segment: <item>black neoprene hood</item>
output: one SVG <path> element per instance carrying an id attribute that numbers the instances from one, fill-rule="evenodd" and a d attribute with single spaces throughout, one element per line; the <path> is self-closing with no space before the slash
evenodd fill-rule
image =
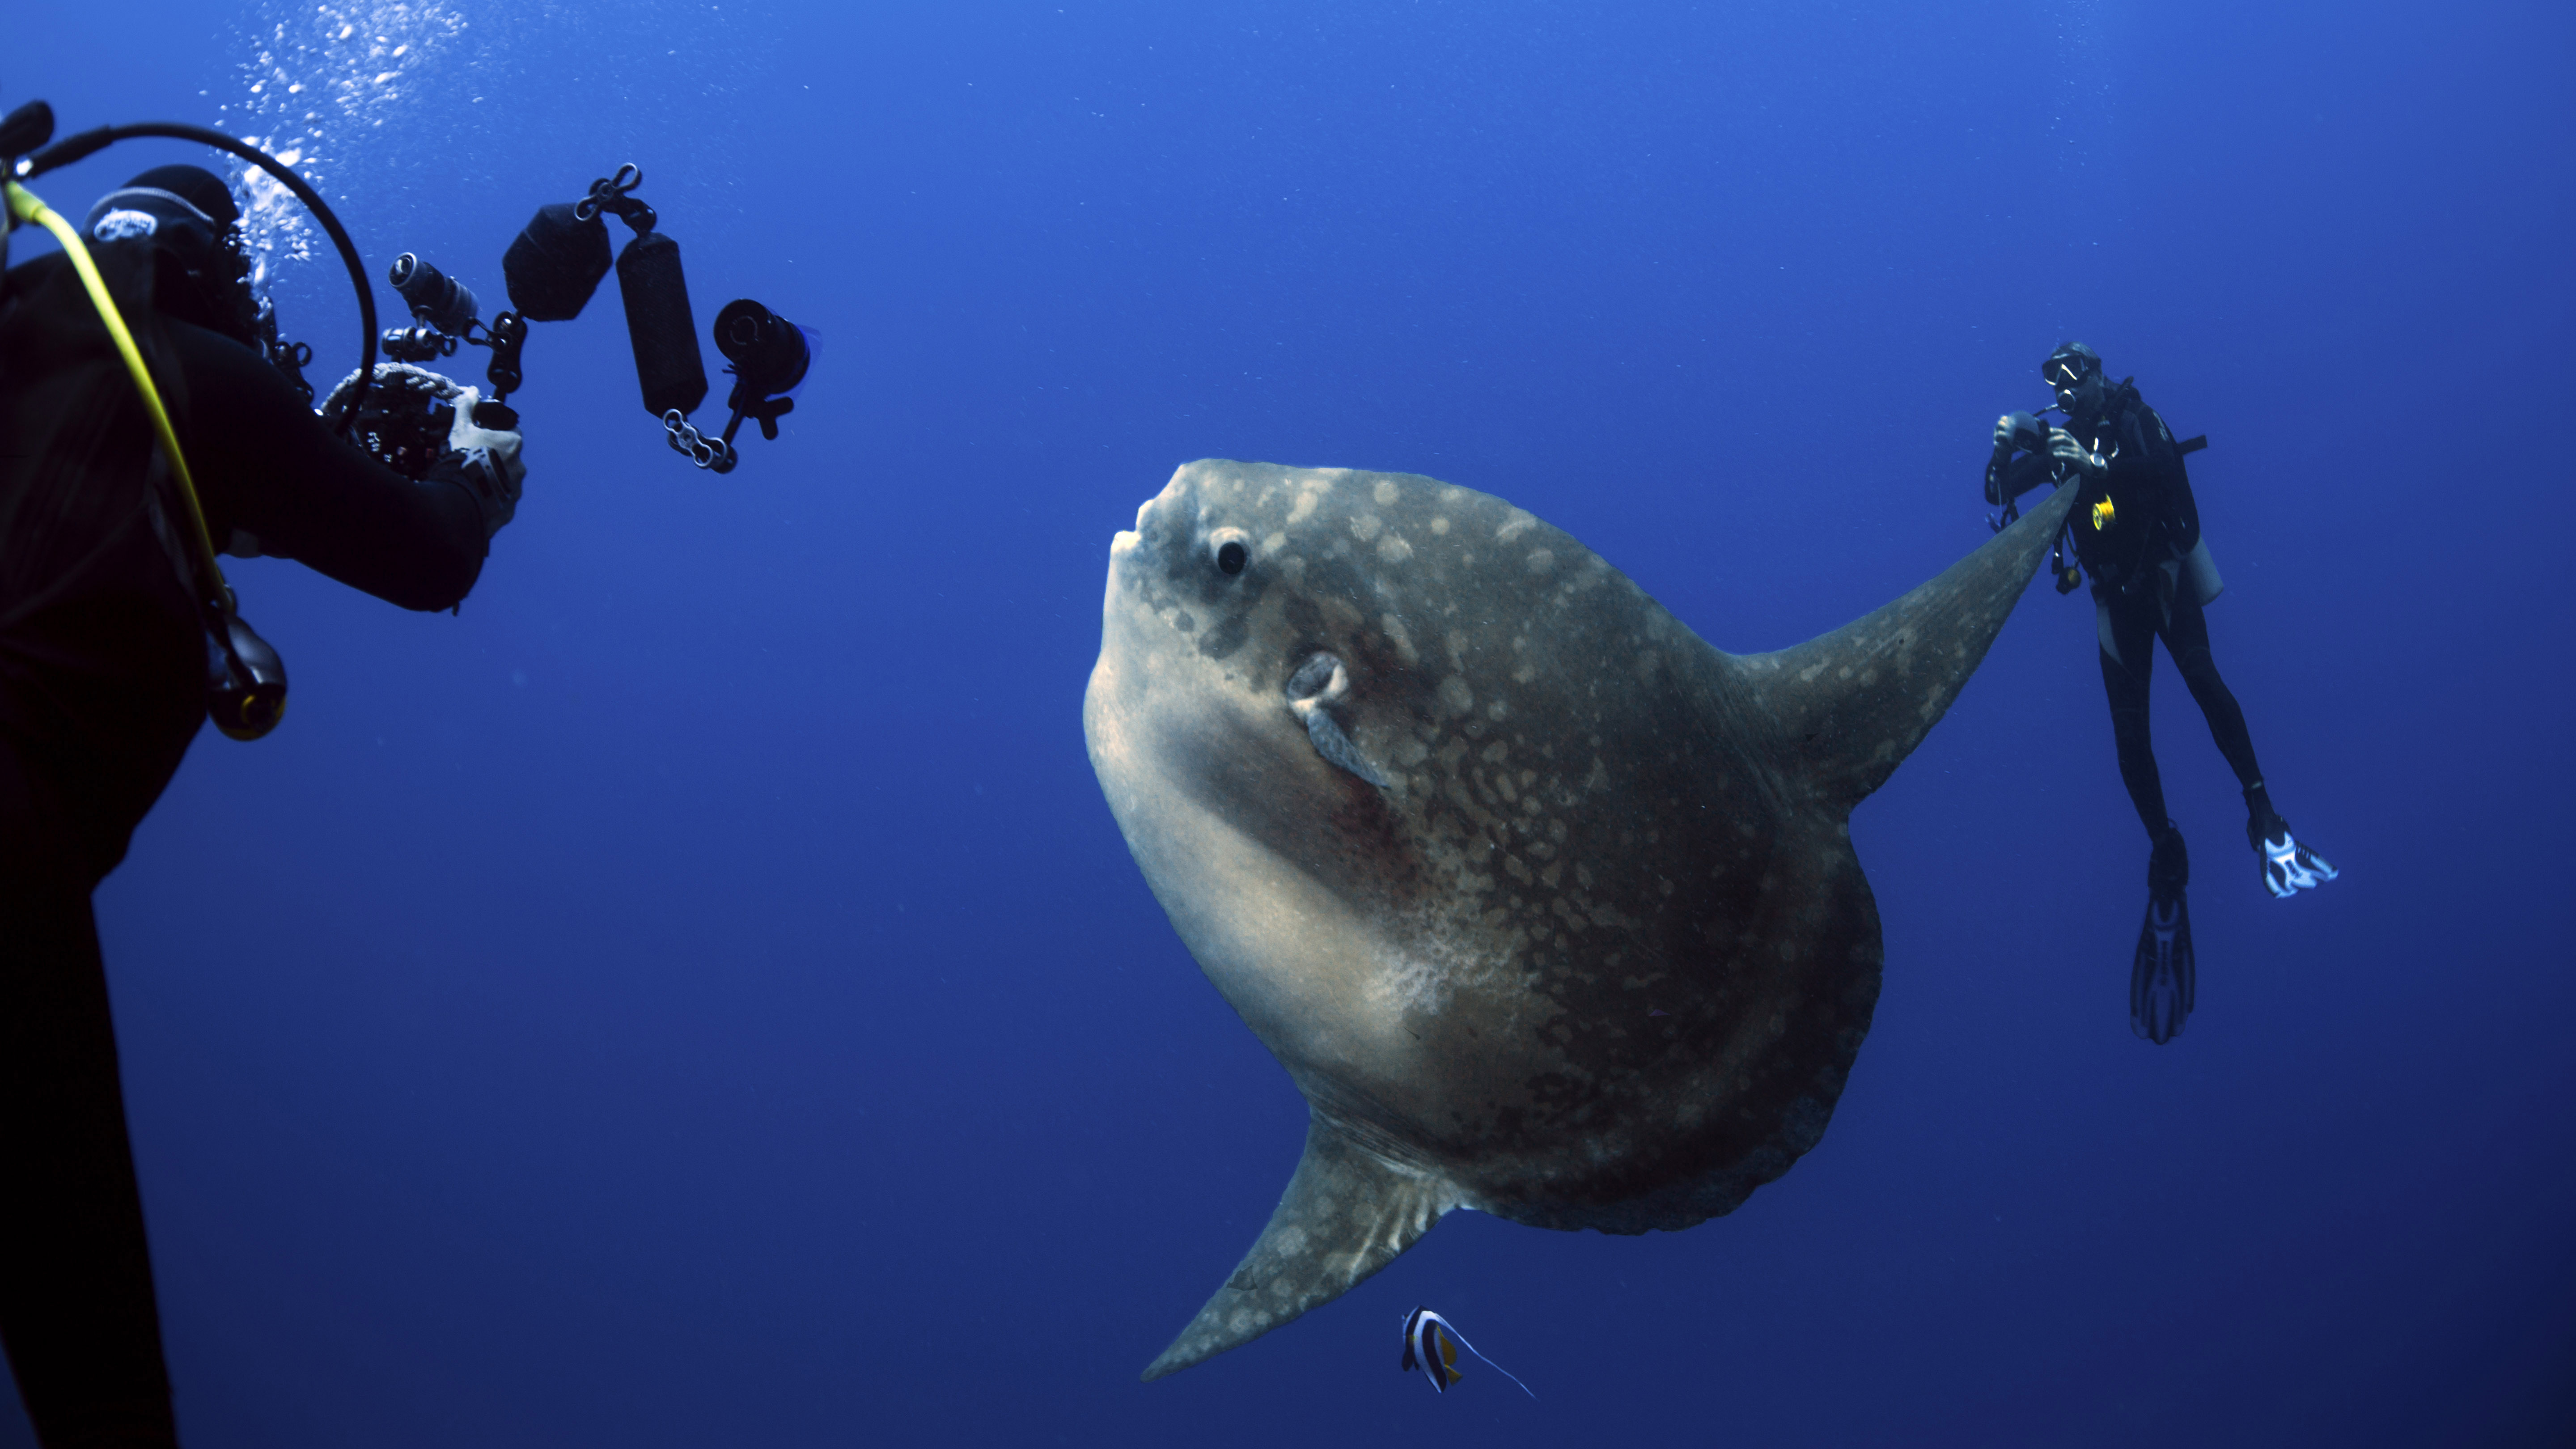
<path id="1" fill-rule="evenodd" d="M 157 212 L 153 203 L 160 201 L 160 209 L 168 209 L 166 202 L 147 194 L 152 191 L 165 192 L 181 199 L 212 223 L 218 236 L 239 221 L 239 212 L 228 185 L 203 167 L 185 164 L 158 166 L 135 176 L 122 187 L 99 199 L 85 219 L 84 232 L 90 231 L 107 211 L 120 208 Z"/>

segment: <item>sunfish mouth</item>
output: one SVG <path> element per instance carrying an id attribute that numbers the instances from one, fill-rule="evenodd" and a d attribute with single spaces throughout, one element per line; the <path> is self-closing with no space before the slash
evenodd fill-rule
<path id="1" fill-rule="evenodd" d="M 1110 551 L 1113 564 L 1132 554 L 1140 547 L 1147 524 L 1147 517 L 1158 501 L 1158 497 L 1145 500 L 1137 509 L 1133 529 L 1114 532 Z"/>

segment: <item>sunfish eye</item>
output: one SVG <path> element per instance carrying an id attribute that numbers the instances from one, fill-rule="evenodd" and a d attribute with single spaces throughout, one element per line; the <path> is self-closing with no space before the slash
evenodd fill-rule
<path id="1" fill-rule="evenodd" d="M 1247 566 L 1249 559 L 1248 537 L 1240 529 L 1228 528 L 1218 530 L 1209 538 L 1212 558 L 1220 573 L 1230 577 L 1240 575 Z"/>

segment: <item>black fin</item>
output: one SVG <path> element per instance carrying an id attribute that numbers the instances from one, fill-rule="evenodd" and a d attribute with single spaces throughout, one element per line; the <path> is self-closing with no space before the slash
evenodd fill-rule
<path id="1" fill-rule="evenodd" d="M 2185 894 L 2177 889 L 2168 899 L 2152 893 L 2134 957 L 2130 1001 L 2134 1034 L 2160 1045 L 2179 1035 L 2194 1005 L 2195 965 Z"/>

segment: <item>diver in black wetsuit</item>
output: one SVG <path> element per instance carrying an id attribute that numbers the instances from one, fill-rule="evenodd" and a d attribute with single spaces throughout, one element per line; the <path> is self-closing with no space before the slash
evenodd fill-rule
<path id="1" fill-rule="evenodd" d="M 2131 993 L 2133 1029 L 2159 1044 L 2179 1033 L 2193 1005 L 2194 967 L 2185 894 L 2189 863 L 2182 835 L 2167 814 L 2160 776 L 2151 748 L 2148 706 L 2153 640 L 2161 638 L 2240 783 L 2249 812 L 2247 831 L 2271 894 L 2283 898 L 2335 878 L 2338 872 L 2297 839 L 2271 804 L 2241 709 L 2214 666 L 2203 609 L 2223 588 L 2205 541 L 2182 458 L 2203 440 L 2180 443 L 2128 381 L 2107 384 L 2098 355 L 2073 341 L 2052 352 L 2042 371 L 2068 421 L 2063 429 L 2045 428 L 2027 413 L 2000 417 L 1985 483 L 1987 502 L 2008 505 L 2024 491 L 2067 481 L 2080 488 L 2067 527 L 2096 604 L 2100 659 L 2123 781 L 2152 840 L 2148 910 L 2135 957 Z M 2074 569 L 2060 573 L 2060 592 L 2072 590 Z"/>
<path id="2" fill-rule="evenodd" d="M 109 1000 L 89 898 L 173 773 L 207 714 L 210 642 L 171 468 L 99 312 L 64 254 L 34 259 L 0 276 L 0 1332 L 27 1412 L 47 1448 L 176 1443 L 142 1217 L 124 1122 Z M 226 185 L 199 167 L 150 170 L 100 201 L 80 230 L 168 408 L 215 547 L 285 557 L 408 609 L 437 610 L 458 603 L 476 582 L 490 537 L 513 516 L 522 478 L 518 435 L 458 425 L 426 478 L 414 482 L 327 431 L 288 376 L 264 358 Z"/>

